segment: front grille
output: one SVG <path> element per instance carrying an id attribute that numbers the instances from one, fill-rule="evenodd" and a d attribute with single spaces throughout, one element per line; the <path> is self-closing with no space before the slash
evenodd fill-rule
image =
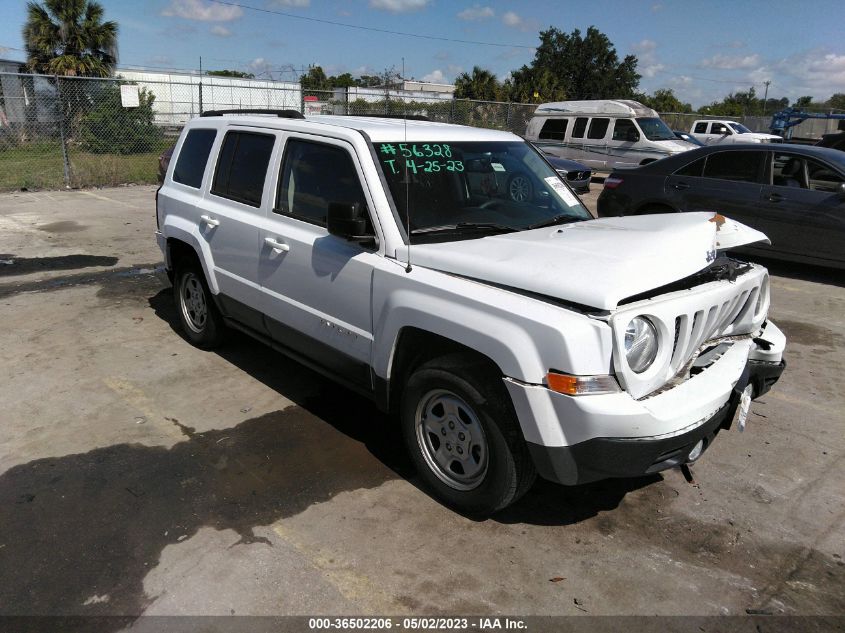
<path id="1" fill-rule="evenodd" d="M 747 338 L 760 327 L 766 316 L 768 304 L 768 282 L 765 270 L 752 266 L 742 274 L 718 280 L 714 280 L 663 295 L 653 296 L 623 305 L 612 317 L 611 322 L 614 331 L 615 345 L 614 363 L 617 376 L 625 389 L 637 400 L 672 388 L 688 379 L 693 365 L 707 345 Z M 625 330 L 633 317 L 643 315 L 654 323 L 658 331 L 660 351 L 653 367 L 639 374 L 634 372 L 628 365 L 624 350 Z M 694 371 L 704 371 L 708 365 L 702 365 Z M 763 300 L 759 309 L 756 303 L 761 296 Z"/>

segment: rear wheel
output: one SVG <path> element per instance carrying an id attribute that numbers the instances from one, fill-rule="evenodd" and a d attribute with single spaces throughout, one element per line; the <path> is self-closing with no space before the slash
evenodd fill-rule
<path id="1" fill-rule="evenodd" d="M 225 325 L 209 289 L 201 268 L 196 260 L 185 258 L 177 264 L 174 279 L 174 292 L 180 321 L 184 335 L 195 346 L 205 349 L 214 348 L 222 342 L 225 331 Z"/>
<path id="2" fill-rule="evenodd" d="M 427 362 L 412 373 L 403 394 L 400 414 L 405 441 L 420 476 L 439 499 L 457 510 L 474 514 L 489 514 L 514 502 L 528 490 L 537 476 L 507 394 L 499 377 L 485 364 L 465 355 L 450 355 Z"/>

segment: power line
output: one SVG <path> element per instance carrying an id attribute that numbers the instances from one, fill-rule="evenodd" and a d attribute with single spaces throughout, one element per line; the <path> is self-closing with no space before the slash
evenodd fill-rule
<path id="1" fill-rule="evenodd" d="M 404 32 L 352 24 L 312 17 L 298 15 L 281 11 L 255 7 L 226 0 L 209 0 L 212 2 L 223 5 L 236 7 L 253 11 L 283 16 L 295 19 L 373 32 L 446 42 L 507 48 L 517 48 L 535 50 L 536 46 L 458 39 L 416 33 Z"/>

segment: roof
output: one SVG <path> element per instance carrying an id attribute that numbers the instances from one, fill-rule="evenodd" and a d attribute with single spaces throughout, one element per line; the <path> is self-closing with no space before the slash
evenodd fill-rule
<path id="1" fill-rule="evenodd" d="M 634 169 L 659 173 L 666 171 L 671 171 L 682 165 L 693 162 L 707 155 L 714 153 L 745 151 L 773 151 L 789 153 L 825 160 L 836 165 L 841 169 L 845 169 L 845 152 L 840 150 L 812 145 L 770 143 L 737 143 L 735 144 L 721 144 L 707 145 L 690 150 L 686 152 L 665 158 Z"/>
<path id="2" fill-rule="evenodd" d="M 372 117 L 324 115 L 310 116 L 300 119 L 280 118 L 272 116 L 247 115 L 226 115 L 225 120 L 245 124 L 251 124 L 266 128 L 295 129 L 304 131 L 313 125 L 338 127 L 363 132 L 374 142 L 426 142 L 491 141 L 522 141 L 520 137 L 509 132 L 436 122 Z M 202 118 L 203 123 L 208 123 L 218 117 Z"/>
<path id="3" fill-rule="evenodd" d="M 569 114 L 595 114 L 631 116 L 640 116 L 657 117 L 657 112 L 636 101 L 621 99 L 617 100 L 587 100 L 552 102 L 539 105 L 536 110 L 536 114 L 560 115 Z"/>

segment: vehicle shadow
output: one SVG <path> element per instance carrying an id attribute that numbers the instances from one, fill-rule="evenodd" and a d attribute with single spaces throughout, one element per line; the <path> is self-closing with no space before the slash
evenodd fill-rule
<path id="1" fill-rule="evenodd" d="M 371 455 L 424 493 L 429 492 L 417 478 L 414 467 L 406 453 L 399 426 L 390 416 L 378 410 L 371 401 L 347 389 L 241 333 L 232 332 L 233 340 L 214 352 L 311 414 L 352 438 L 365 443 Z M 632 479 L 609 480 L 576 486 L 562 486 L 540 479 L 519 502 L 491 517 L 464 516 L 472 520 L 492 520 L 504 523 L 527 523 L 539 525 L 567 525 L 577 523 L 617 507 L 626 494 L 662 480 L 660 474 Z M 168 323 L 175 333 L 181 335 L 181 328 L 169 288 L 149 300 L 157 315 Z M 368 429 L 376 430 L 373 436 L 368 435 Z"/>

